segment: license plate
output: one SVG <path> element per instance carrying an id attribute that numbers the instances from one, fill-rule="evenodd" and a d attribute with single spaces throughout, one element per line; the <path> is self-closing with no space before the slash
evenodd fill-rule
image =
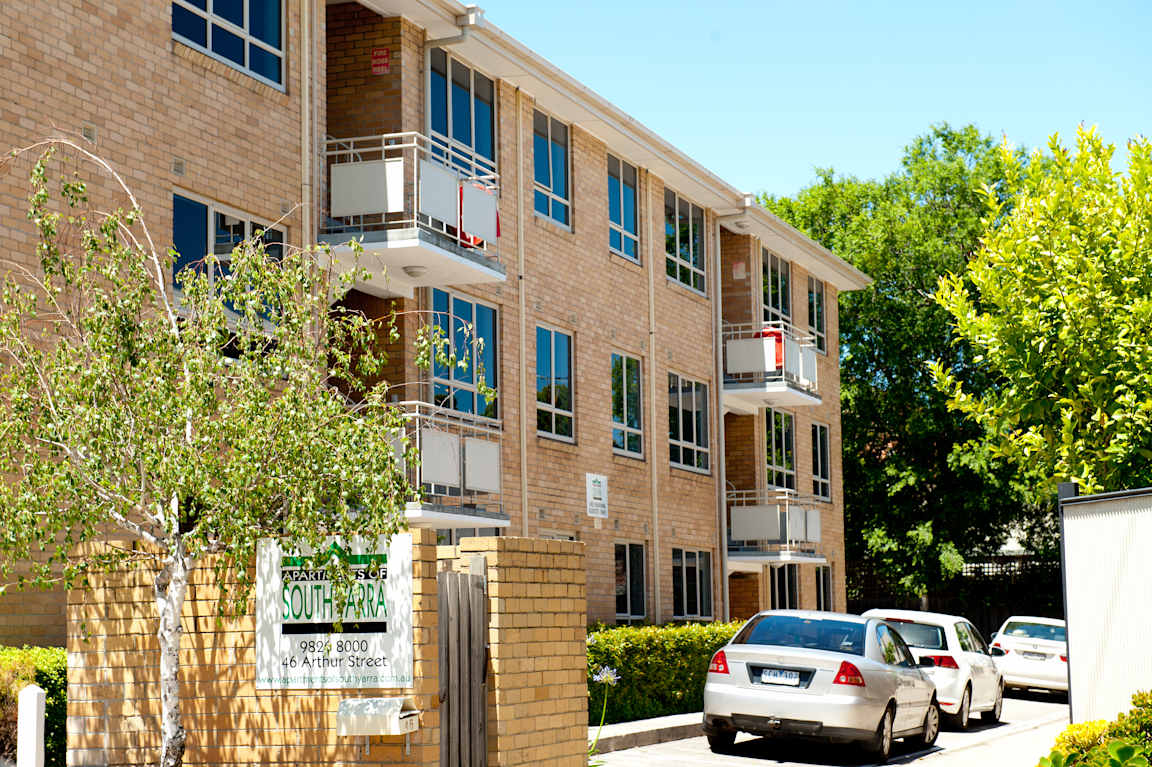
<path id="1" fill-rule="evenodd" d="M 800 678 L 799 672 L 779 669 L 762 669 L 760 680 L 762 684 L 773 684 L 780 685 L 799 686 Z"/>
<path id="2" fill-rule="evenodd" d="M 1044 653 L 1030 652 L 1026 651 L 1022 651 L 1021 654 L 1024 658 L 1041 661 L 1046 660 L 1048 656 Z"/>

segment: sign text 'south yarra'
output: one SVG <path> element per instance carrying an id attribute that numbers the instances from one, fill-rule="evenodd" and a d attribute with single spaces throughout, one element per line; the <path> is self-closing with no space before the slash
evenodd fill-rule
<path id="1" fill-rule="evenodd" d="M 332 553 L 345 558 L 355 575 L 355 600 L 344 608 L 343 616 L 336 615 L 331 586 L 324 571 L 306 568 L 301 557 L 292 552 L 284 552 L 275 540 L 260 541 L 257 558 L 257 689 L 410 687 L 413 683 L 412 548 L 411 534 L 396 534 L 389 543 L 357 539 L 346 543 L 332 542 Z M 341 617 L 343 630 L 337 634 L 334 624 Z"/>

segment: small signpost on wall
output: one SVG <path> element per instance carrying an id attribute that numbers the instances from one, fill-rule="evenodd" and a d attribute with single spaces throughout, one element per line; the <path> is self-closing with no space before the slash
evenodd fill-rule
<path id="1" fill-rule="evenodd" d="M 380 75 L 389 74 L 390 70 L 390 49 L 386 48 L 372 48 L 371 53 L 371 66 L 373 75 Z"/>
<path id="2" fill-rule="evenodd" d="M 340 617 L 335 613 L 331 584 L 324 571 L 307 568 L 302 557 L 293 552 L 284 552 L 275 540 L 260 541 L 257 557 L 256 611 L 257 625 L 256 661 L 257 689 L 348 689 L 409 687 L 413 686 L 412 537 L 408 533 L 394 535 L 386 547 L 383 540 L 332 541 L 328 550 L 345 560 L 354 573 L 356 604 L 348 604 Z M 342 617 L 342 632 L 335 631 L 336 618 Z"/>
<path id="3" fill-rule="evenodd" d="M 607 477 L 604 475 L 587 473 L 586 478 L 586 500 L 588 516 L 600 519 L 604 519 L 608 517 L 607 498 Z"/>

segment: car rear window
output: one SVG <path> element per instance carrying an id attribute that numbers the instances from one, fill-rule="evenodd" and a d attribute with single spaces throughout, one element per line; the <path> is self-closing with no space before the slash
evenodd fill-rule
<path id="1" fill-rule="evenodd" d="M 860 655 L 864 655 L 865 623 L 852 622 L 829 619 L 774 615 L 766 615 L 753 620 L 734 638 L 733 644 L 769 645 L 824 650 Z"/>
<path id="2" fill-rule="evenodd" d="M 1002 632 L 1003 636 L 1066 642 L 1066 628 L 1062 626 L 1014 621 L 1008 623 Z"/>
<path id="3" fill-rule="evenodd" d="M 943 627 L 936 625 L 907 621 L 894 621 L 889 619 L 887 621 L 892 628 L 896 630 L 908 646 L 924 649 L 942 650 L 947 648 Z"/>

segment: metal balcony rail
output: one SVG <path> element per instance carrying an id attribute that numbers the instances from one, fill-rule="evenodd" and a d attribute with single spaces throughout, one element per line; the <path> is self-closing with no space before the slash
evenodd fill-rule
<path id="1" fill-rule="evenodd" d="M 767 321 L 746 323 L 725 323 L 722 329 L 725 378 L 725 384 L 757 384 L 778 381 L 784 381 L 800 389 L 815 394 L 818 388 L 815 336 L 800 333 L 796 327 L 783 321 Z"/>
<path id="2" fill-rule="evenodd" d="M 405 425 L 404 435 L 418 452 L 419 461 L 404 467 L 410 485 L 421 490 L 421 506 L 439 511 L 475 516 L 480 526 L 485 518 L 503 518 L 501 461 L 502 427 L 501 421 L 459 412 L 421 401 L 406 401 L 395 404 L 404 412 Z M 401 444 L 399 435 L 394 443 L 398 450 Z"/>
<path id="3" fill-rule="evenodd" d="M 496 244 L 499 234 L 498 210 L 499 175 L 475 159 L 416 131 L 346 138 L 328 138 L 325 142 L 326 185 L 321 222 L 321 235 L 365 236 L 409 237 L 414 229 L 427 235 L 438 244 L 498 261 Z"/>
<path id="4" fill-rule="evenodd" d="M 815 496 L 799 494 L 795 491 L 781 488 L 751 490 L 729 490 L 726 495 L 729 518 L 729 552 L 763 552 L 792 551 L 813 552 L 822 538 L 821 510 L 813 504 L 828 502 Z"/>

